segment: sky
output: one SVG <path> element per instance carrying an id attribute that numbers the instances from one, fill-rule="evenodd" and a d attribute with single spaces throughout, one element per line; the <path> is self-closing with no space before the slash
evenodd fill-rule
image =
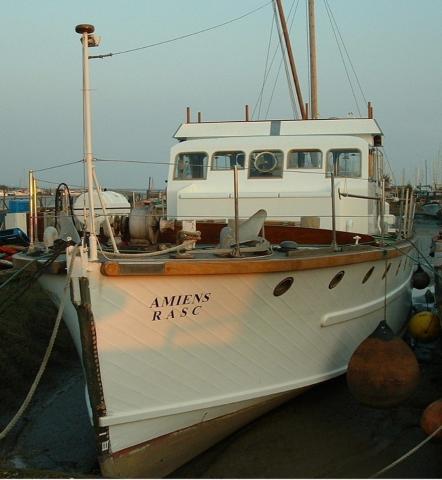
<path id="1" fill-rule="evenodd" d="M 91 54 L 114 53 L 163 41 L 229 21 L 263 5 L 257 12 L 223 27 L 178 41 L 138 51 L 90 61 L 94 154 L 97 158 L 168 163 L 174 133 L 185 118 L 185 108 L 190 105 L 194 119 L 200 110 L 204 121 L 243 120 L 245 105 L 256 106 L 262 86 L 268 50 L 277 54 L 263 91 L 260 118 L 284 119 L 293 117 L 285 74 L 276 75 L 281 57 L 274 30 L 269 48 L 274 10 L 267 0 L 2 0 L 0 100 L 0 184 L 26 186 L 28 171 L 81 160 L 83 156 L 82 123 L 81 45 L 74 25 L 91 22 L 102 39 L 100 47 L 91 50 Z M 434 175 L 442 183 L 442 0 L 327 0 L 340 32 L 351 62 L 347 67 L 361 112 L 365 116 L 365 100 L 372 101 L 375 116 L 385 135 L 385 148 L 396 182 L 401 183 L 402 177 L 414 183 L 419 169 L 422 182 L 426 164 L 428 181 Z M 319 110 L 321 118 L 358 115 L 358 110 L 323 0 L 316 0 L 319 89 Z M 145 189 L 150 175 L 156 187 L 163 188 L 167 172 L 167 165 L 110 163 L 98 163 L 97 170 L 101 185 L 108 188 Z M 296 10 L 290 33 L 305 102 L 308 98 L 308 77 L 306 39 L 306 0 L 284 0 L 286 15 Z M 53 187 L 61 181 L 74 185 L 83 185 L 83 165 L 78 164 L 36 173 L 41 187 Z M 363 96 L 353 74 L 354 68 Z M 276 81 L 275 94 L 270 97 Z"/>

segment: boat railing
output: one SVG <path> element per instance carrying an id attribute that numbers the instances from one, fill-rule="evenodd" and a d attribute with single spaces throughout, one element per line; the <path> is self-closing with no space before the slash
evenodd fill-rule
<path id="1" fill-rule="evenodd" d="M 415 208 L 415 197 L 409 190 L 402 190 L 400 200 L 400 212 L 395 225 L 391 224 L 386 226 L 386 218 L 384 206 L 385 200 L 385 194 L 377 196 L 367 196 L 351 193 L 335 187 L 336 176 L 330 175 L 330 208 L 327 214 L 326 209 L 318 214 L 309 214 L 305 211 L 293 212 L 288 215 L 272 215 L 270 223 L 278 223 L 311 228 L 320 228 L 321 222 L 327 219 L 333 233 L 337 230 L 351 231 L 344 221 L 349 220 L 350 227 L 354 219 L 370 219 L 378 225 L 378 231 L 381 236 L 391 233 L 396 233 L 403 238 L 410 238 L 413 228 L 413 220 Z M 222 215 L 211 215 L 210 221 L 207 215 L 171 215 L 166 209 L 166 196 L 163 190 L 153 190 L 149 188 L 149 191 L 139 192 L 124 191 L 132 208 L 145 205 L 149 200 L 157 207 L 145 214 L 150 215 L 157 223 L 166 216 L 169 221 L 192 219 L 198 221 L 228 223 L 230 216 Z M 31 170 L 29 177 L 30 203 L 30 238 L 34 241 L 38 241 L 46 227 L 55 224 L 54 196 L 48 196 L 50 201 L 43 203 L 43 195 L 37 195 L 37 179 Z M 360 212 L 345 213 L 336 209 L 336 199 L 340 197 L 373 200 L 379 204 L 377 221 L 372 214 Z M 248 219 L 250 215 L 240 215 L 240 203 L 241 195 L 239 190 L 238 173 L 238 168 L 232 168 L 233 188 L 233 196 L 231 220 L 236 223 L 242 222 Z M 105 211 L 101 211 L 94 216 L 104 217 L 106 221 L 115 216 Z M 341 227 L 336 229 L 336 222 L 339 218 Z M 331 246 L 336 246 L 335 235 Z M 101 208 L 97 204 L 95 212 Z"/>

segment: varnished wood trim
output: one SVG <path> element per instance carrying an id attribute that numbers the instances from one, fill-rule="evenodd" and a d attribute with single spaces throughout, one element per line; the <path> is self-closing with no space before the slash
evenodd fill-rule
<path id="1" fill-rule="evenodd" d="M 162 260 L 160 270 L 153 269 L 147 264 L 144 270 L 139 263 L 137 268 L 131 268 L 131 263 L 126 260 L 120 263 L 116 260 L 104 263 L 101 268 L 101 272 L 107 276 L 148 275 L 206 275 L 263 273 L 308 270 L 334 267 L 338 267 L 360 263 L 372 262 L 387 258 L 391 259 L 407 253 L 412 247 L 406 243 L 401 249 L 397 248 L 374 249 L 358 251 L 332 253 L 329 251 L 312 253 L 305 256 L 307 252 L 300 252 L 300 258 L 292 257 L 270 259 L 248 258 L 240 259 L 228 258 L 209 260 L 204 259 L 178 260 Z"/>

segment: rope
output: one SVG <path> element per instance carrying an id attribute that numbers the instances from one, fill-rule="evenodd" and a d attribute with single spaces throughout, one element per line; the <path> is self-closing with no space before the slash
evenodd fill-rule
<path id="1" fill-rule="evenodd" d="M 72 256 L 67 274 L 66 282 L 64 288 L 62 300 L 60 304 L 54 326 L 49 343 L 42 361 L 33 383 L 32 384 L 25 399 L 17 412 L 5 428 L 0 433 L 0 440 L 3 440 L 15 426 L 29 405 L 34 395 L 39 383 L 48 363 L 59 328 L 64 309 L 68 296 L 70 282 L 74 260 L 78 249 L 78 244 L 72 252 Z"/>
<path id="2" fill-rule="evenodd" d="M 407 458 L 413 454 L 424 445 L 439 433 L 442 429 L 442 425 L 440 425 L 435 431 L 424 440 L 417 445 L 395 461 L 390 464 L 370 477 L 368 478 L 375 478 L 389 470 Z"/>
<path id="3" fill-rule="evenodd" d="M 1 284 L 0 285 L 0 290 L 10 283 L 24 271 L 32 265 L 34 265 L 38 260 L 38 258 L 37 258 L 32 261 L 26 264 L 22 267 L 14 272 L 6 281 Z"/>
<path id="4" fill-rule="evenodd" d="M 405 240 L 412 245 L 412 246 L 420 255 L 422 259 L 426 264 L 427 268 L 436 276 L 436 275 L 440 278 L 442 278 L 441 274 L 439 272 L 426 257 L 413 241 L 409 239 Z M 413 259 L 416 264 L 420 262 L 419 261 L 415 259 Z"/>
<path id="5" fill-rule="evenodd" d="M 46 267 L 47 267 L 55 261 L 55 260 L 65 248 L 65 242 L 61 242 L 59 246 L 54 249 L 49 256 L 42 256 L 38 258 L 45 261 L 37 264 L 37 271 L 33 273 L 28 277 L 24 278 L 24 279 L 8 297 L 0 303 L 0 315 L 9 308 L 10 304 L 14 302 L 27 292 L 28 289 L 32 282 L 38 279 L 44 272 Z M 7 283 L 12 279 L 10 279 L 0 286 L 0 289 Z M 22 272 L 26 269 L 23 268 L 18 271 Z M 16 278 L 15 273 L 12 278 Z M 35 264 L 32 260 L 31 264 Z"/>

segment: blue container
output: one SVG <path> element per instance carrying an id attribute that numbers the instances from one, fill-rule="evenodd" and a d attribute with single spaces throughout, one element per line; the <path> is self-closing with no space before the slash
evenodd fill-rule
<path id="1" fill-rule="evenodd" d="M 10 199 L 8 203 L 8 208 L 10 213 L 18 213 L 29 212 L 30 208 L 29 207 L 29 199 Z"/>
<path id="2" fill-rule="evenodd" d="M 10 244 L 15 245 L 21 245 L 28 246 L 30 242 L 26 234 L 19 228 L 11 228 L 13 229 L 8 229 L 0 231 L 0 245 L 6 245 Z"/>

